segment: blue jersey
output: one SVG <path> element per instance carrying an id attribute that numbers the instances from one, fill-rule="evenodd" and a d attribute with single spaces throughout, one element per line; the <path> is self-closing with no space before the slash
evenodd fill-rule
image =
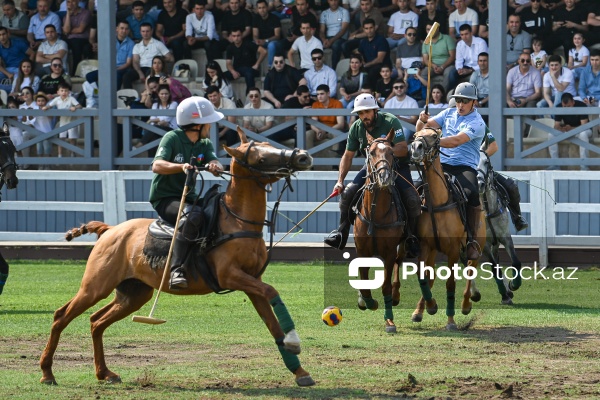
<path id="1" fill-rule="evenodd" d="M 466 134 L 471 140 L 455 148 L 445 148 L 442 150 L 444 154 L 440 154 L 440 159 L 441 163 L 455 166 L 468 166 L 476 170 L 480 159 L 479 149 L 485 135 L 486 127 L 485 123 L 479 113 L 475 110 L 465 116 L 460 116 L 455 108 L 449 108 L 435 116 L 433 120 L 437 122 L 442 128 L 442 137 L 448 137 L 455 136 L 462 132 Z"/>

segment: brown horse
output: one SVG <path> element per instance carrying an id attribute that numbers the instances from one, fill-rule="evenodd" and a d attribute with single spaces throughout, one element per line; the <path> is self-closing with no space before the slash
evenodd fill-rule
<path id="1" fill-rule="evenodd" d="M 426 266 L 434 267 L 438 250 L 447 256 L 447 265 L 451 268 L 461 259 L 466 261 L 466 255 L 460 253 L 466 248 L 466 231 L 459 212 L 457 203 L 453 202 L 450 193 L 439 158 L 441 131 L 430 128 L 426 128 L 416 133 L 414 141 L 411 145 L 412 157 L 412 162 L 423 163 L 424 173 L 423 180 L 426 203 L 422 214 L 419 219 L 418 230 L 421 246 L 421 253 L 419 259 L 419 275 L 421 271 L 421 261 Z M 412 316 L 413 322 L 421 322 L 426 304 L 428 313 L 433 316 L 437 311 L 437 304 L 431 293 L 434 279 L 431 275 L 429 279 L 419 279 L 422 295 Z M 449 331 L 457 329 L 454 319 L 455 311 L 455 292 L 456 282 L 452 273 L 446 281 L 447 304 L 446 313 L 448 320 L 446 327 Z M 472 308 L 471 297 L 471 280 L 466 279 L 466 285 L 461 306 L 461 310 L 464 315 L 469 314 Z M 486 233 L 485 221 L 479 225 L 475 238 L 482 249 L 485 245 Z M 478 260 L 471 266 L 478 268 Z"/>
<path id="2" fill-rule="evenodd" d="M 224 241 L 205 255 L 213 275 L 223 289 L 243 291 L 249 297 L 258 313 L 275 339 L 286 366 L 295 374 L 297 384 L 301 386 L 313 385 L 314 381 L 302 367 L 296 354 L 300 353 L 300 341 L 286 307 L 273 287 L 260 280 L 268 259 L 266 247 L 262 236 L 266 207 L 266 193 L 271 184 L 282 178 L 288 178 L 296 171 L 309 169 L 312 165 L 312 159 L 305 150 L 279 150 L 266 143 L 249 142 L 245 134 L 238 128 L 241 144 L 237 149 L 224 147 L 232 157 L 231 170 L 231 179 L 219 208 L 218 226 L 223 236 L 234 235 L 232 240 Z M 160 287 L 163 268 L 152 269 L 142 252 L 151 219 L 134 219 L 112 227 L 100 222 L 91 222 L 71 232 L 75 237 L 85 233 L 97 233 L 98 240 L 90 255 L 79 291 L 69 302 L 55 312 L 50 337 L 39 362 L 43 373 L 41 383 L 56 384 L 52 369 L 53 358 L 61 333 L 72 320 L 116 290 L 115 299 L 90 317 L 95 367 L 97 379 L 109 382 L 120 382 L 120 377 L 106 367 L 103 345 L 103 333 L 111 325 L 138 310 L 152 297 L 153 290 Z M 179 290 L 163 289 L 168 293 L 186 295 L 204 295 L 212 292 L 209 286 L 201 279 L 197 281 L 190 280 L 188 289 Z"/>
<path id="3" fill-rule="evenodd" d="M 367 151 L 367 173 L 365 185 L 362 194 L 362 205 L 354 225 L 354 240 L 358 257 L 371 257 L 378 256 L 384 263 L 384 279 L 382 289 L 385 307 L 384 317 L 386 333 L 396 333 L 396 327 L 393 321 L 393 315 L 392 306 L 399 304 L 399 282 L 395 266 L 398 248 L 404 253 L 403 246 L 399 246 L 404 232 L 404 223 L 396 208 L 401 207 L 399 194 L 395 191 L 394 182 L 395 176 L 393 168 L 394 160 L 392 146 L 393 148 L 394 131 L 390 130 L 387 137 L 375 139 L 370 134 L 366 133 L 369 144 Z M 375 311 L 378 307 L 378 302 L 372 298 L 371 290 L 362 288 L 359 292 L 358 307 L 362 310 L 370 309 Z M 361 280 L 368 280 L 369 268 L 359 268 Z M 395 279 L 392 284 L 392 275 Z"/>

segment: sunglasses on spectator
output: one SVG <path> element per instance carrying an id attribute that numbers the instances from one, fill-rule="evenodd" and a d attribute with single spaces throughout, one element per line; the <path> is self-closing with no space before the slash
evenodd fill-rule
<path id="1" fill-rule="evenodd" d="M 473 101 L 473 100 L 465 98 L 455 98 L 456 103 L 467 104 L 472 101 Z"/>
<path id="2" fill-rule="evenodd" d="M 62 67 L 62 64 L 51 64 L 52 67 Z"/>
<path id="3" fill-rule="evenodd" d="M 407 33 L 406 36 L 408 36 L 413 37 L 417 35 L 414 33 Z"/>
<path id="4" fill-rule="evenodd" d="M 312 57 L 313 62 L 314 61 L 318 60 L 322 60 L 323 57 L 321 56 L 317 57 Z"/>
<path id="5" fill-rule="evenodd" d="M 249 98 L 257 98 L 260 96 L 256 94 L 251 94 L 250 93 Z"/>
<path id="6" fill-rule="evenodd" d="M 283 60 L 279 61 L 278 60 L 274 60 L 273 63 L 276 64 L 283 64 L 284 62 Z"/>
<path id="7" fill-rule="evenodd" d="M 393 89 L 402 89 L 406 86 L 402 85 L 398 85 L 400 86 L 393 86 Z"/>
<path id="8" fill-rule="evenodd" d="M 531 63 L 531 60 L 529 59 L 520 59 L 520 62 L 525 64 L 530 63 Z"/>

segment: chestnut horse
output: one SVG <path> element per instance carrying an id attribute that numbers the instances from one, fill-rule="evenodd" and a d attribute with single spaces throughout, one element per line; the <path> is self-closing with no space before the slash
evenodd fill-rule
<path id="1" fill-rule="evenodd" d="M 0 132 L 0 191 L 6 183 L 7 189 L 15 189 L 18 184 L 18 179 L 16 173 L 18 168 L 15 159 L 16 148 L 8 135 L 8 125 L 5 123 L 2 130 Z M 0 294 L 1 294 L 9 274 L 9 267 L 2 255 L 0 253 Z M 1 191 L 0 193 L 0 202 L 1 200 Z"/>
<path id="2" fill-rule="evenodd" d="M 315 383 L 307 371 L 303 369 L 297 356 L 300 352 L 300 341 L 290 314 L 274 288 L 260 280 L 268 259 L 266 247 L 262 234 L 266 212 L 266 194 L 271 184 L 282 178 L 288 178 L 296 171 L 309 169 L 312 165 L 312 157 L 304 150 L 279 150 L 266 143 L 249 142 L 244 132 L 238 128 L 241 144 L 237 149 L 224 147 L 232 158 L 229 184 L 219 207 L 218 227 L 222 235 L 234 237 L 214 248 L 206 254 L 206 259 L 219 286 L 225 289 L 243 291 L 249 297 L 258 313 L 275 339 L 286 366 L 294 373 L 298 386 L 309 386 Z M 55 312 L 50 337 L 39 362 L 43 373 L 41 383 L 56 384 L 52 369 L 53 358 L 61 333 L 72 320 L 116 290 L 115 298 L 108 304 L 93 314 L 90 319 L 94 353 L 94 361 L 97 380 L 109 382 L 120 382 L 120 377 L 108 369 L 105 362 L 103 343 L 103 333 L 111 325 L 138 310 L 152 298 L 153 290 L 160 287 L 164 267 L 152 269 L 142 253 L 147 232 L 152 219 L 133 219 L 115 226 L 109 226 L 100 222 L 91 222 L 71 232 L 75 237 L 85 233 L 97 233 L 98 240 L 89 257 L 79 291 L 69 302 Z M 188 288 L 177 290 L 163 289 L 168 293 L 182 295 L 204 295 L 212 292 L 209 286 L 201 279 L 197 281 L 190 280 Z"/>
<path id="3" fill-rule="evenodd" d="M 354 240 L 358 257 L 371 257 L 378 256 L 384 262 L 384 282 L 382 288 L 385 307 L 384 317 L 386 333 L 396 333 L 396 327 L 393 321 L 393 315 L 392 306 L 399 304 L 399 282 L 395 265 L 399 246 L 402 254 L 399 260 L 403 258 L 404 249 L 400 244 L 404 231 L 405 218 L 398 214 L 397 207 L 402 208 L 400 197 L 394 185 L 395 176 L 393 168 L 394 158 L 392 149 L 394 136 L 394 131 L 390 130 L 387 137 L 374 139 L 370 134 L 366 133 L 369 146 L 366 150 L 367 162 L 367 173 L 366 180 L 362 194 L 362 205 L 354 225 Z M 372 298 L 371 290 L 362 288 L 359 292 L 358 307 L 362 310 L 377 310 L 378 302 Z M 361 280 L 368 280 L 369 268 L 359 268 Z"/>
<path id="4" fill-rule="evenodd" d="M 425 205 L 418 224 L 418 235 L 420 239 L 421 251 L 419 258 L 419 274 L 421 274 L 421 261 L 426 266 L 435 267 L 435 260 L 438 250 L 447 256 L 447 265 L 451 268 L 461 259 L 466 261 L 466 231 L 458 209 L 458 205 L 452 199 L 439 158 L 441 131 L 430 128 L 425 128 L 415 134 L 415 138 L 411 146 L 412 155 L 411 161 L 424 164 L 423 186 L 425 194 Z M 431 276 L 430 279 L 419 279 L 422 295 L 412 316 L 413 322 L 421 322 L 426 304 L 428 313 L 433 316 L 437 311 L 437 304 L 431 292 L 434 280 Z M 455 293 L 456 283 L 452 273 L 446 281 L 447 304 L 446 313 L 448 318 L 446 329 L 451 330 L 458 329 L 454 320 L 455 310 Z M 472 308 L 471 298 L 471 280 L 466 279 L 466 285 L 461 306 L 462 313 L 467 316 Z M 482 217 L 482 222 L 474 236 L 482 248 L 485 244 L 486 228 Z M 471 266 L 478 268 L 478 261 Z"/>

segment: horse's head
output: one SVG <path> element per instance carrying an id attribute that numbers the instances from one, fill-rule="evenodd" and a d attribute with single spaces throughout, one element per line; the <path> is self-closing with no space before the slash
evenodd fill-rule
<path id="1" fill-rule="evenodd" d="M 480 159 L 477 170 L 477 177 L 479 193 L 484 194 L 491 183 L 494 180 L 490 178 L 490 174 L 493 174 L 493 171 L 490 160 L 488 156 L 484 151 L 480 151 Z"/>
<path id="2" fill-rule="evenodd" d="M 394 160 L 393 153 L 393 148 L 394 130 L 390 130 L 386 137 L 374 138 L 368 133 L 366 134 L 369 145 L 366 152 L 367 154 L 367 174 L 370 182 L 376 184 L 379 189 L 386 188 L 394 184 L 393 164 Z"/>
<path id="3" fill-rule="evenodd" d="M 266 142 L 256 142 L 248 140 L 243 130 L 238 127 L 237 130 L 241 143 L 238 148 L 223 147 L 227 153 L 234 159 L 236 163 L 247 169 L 252 174 L 262 179 L 266 182 L 273 182 L 283 178 L 287 178 L 295 172 L 307 170 L 311 168 L 313 164 L 313 158 L 304 150 L 295 149 L 291 150 L 278 149 Z"/>
<path id="4" fill-rule="evenodd" d="M 430 163 L 438 157 L 439 153 L 439 144 L 441 136 L 441 131 L 433 128 L 424 128 L 415 134 L 414 140 L 411 144 L 411 161 L 417 163 L 425 162 L 426 163 Z"/>
<path id="5" fill-rule="evenodd" d="M 17 166 L 15 159 L 16 148 L 9 137 L 8 126 L 5 122 L 0 134 L 0 187 L 5 183 L 9 189 L 13 189 L 17 187 L 18 179 L 16 174 Z"/>

